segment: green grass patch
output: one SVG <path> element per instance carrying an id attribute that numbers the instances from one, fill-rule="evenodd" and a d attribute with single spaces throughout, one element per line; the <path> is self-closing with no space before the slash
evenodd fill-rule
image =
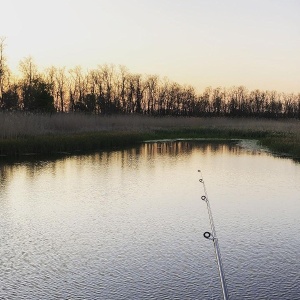
<path id="1" fill-rule="evenodd" d="M 300 136 L 293 134 L 274 134 L 260 140 L 261 144 L 266 147 L 268 148 L 273 152 L 279 155 L 285 156 L 289 156 L 296 160 L 296 161 L 300 161 Z"/>
<path id="2" fill-rule="evenodd" d="M 268 133 L 264 131 L 241 130 L 231 129 L 207 128 L 182 128 L 184 129 L 172 130 L 159 130 L 155 131 L 155 136 L 163 138 L 205 138 L 228 139 L 260 139 L 268 136 Z"/>

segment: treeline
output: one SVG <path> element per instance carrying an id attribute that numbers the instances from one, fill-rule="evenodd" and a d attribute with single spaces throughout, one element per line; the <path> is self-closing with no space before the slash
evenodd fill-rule
<path id="1" fill-rule="evenodd" d="M 280 93 L 275 91 L 248 90 L 243 86 L 228 88 L 207 88 L 198 95 L 192 86 L 181 85 L 155 75 L 131 74 L 125 66 L 102 65 L 95 69 L 84 72 L 80 67 L 69 70 L 65 68 L 51 67 L 40 73 L 31 56 L 20 61 L 20 76 L 16 77 L 9 71 L 4 53 L 4 39 L 0 40 L 0 109 L 5 110 L 16 110 L 42 112 L 66 112 L 75 111 L 88 112 L 96 114 L 142 114 L 164 116 L 234 116 L 280 118 L 300 118 L 300 95 Z"/>

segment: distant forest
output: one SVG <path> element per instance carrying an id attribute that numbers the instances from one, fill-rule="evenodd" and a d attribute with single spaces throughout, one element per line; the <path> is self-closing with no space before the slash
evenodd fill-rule
<path id="1" fill-rule="evenodd" d="M 242 86 L 227 88 L 220 87 L 214 88 L 208 87 L 198 95 L 193 86 L 183 85 L 155 75 L 131 74 L 125 66 L 103 65 L 99 66 L 95 69 L 84 72 L 80 66 L 72 69 L 50 67 L 41 73 L 31 57 L 24 58 L 19 64 L 20 76 L 16 77 L 9 69 L 4 51 L 5 49 L 4 38 L 0 38 L 0 109 L 4 111 L 61 112 L 70 112 L 77 111 L 98 114 L 142 114 L 158 116 L 210 116 L 286 118 L 300 118 L 300 95 L 282 93 L 275 91 L 249 90 Z"/>

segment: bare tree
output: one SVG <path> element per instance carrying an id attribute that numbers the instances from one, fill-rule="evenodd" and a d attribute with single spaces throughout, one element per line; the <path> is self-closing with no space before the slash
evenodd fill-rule
<path id="1" fill-rule="evenodd" d="M 300 92 L 297 97 L 298 107 L 298 116 L 297 116 L 299 120 L 300 118 Z"/>
<path id="2" fill-rule="evenodd" d="M 123 111 L 124 112 L 126 112 L 128 89 L 129 84 L 130 86 L 130 81 L 129 79 L 130 75 L 128 69 L 124 66 L 119 66 L 119 72 L 117 76 L 117 82 L 116 86 L 117 90 L 117 96 L 119 104 Z"/>
<path id="3" fill-rule="evenodd" d="M 57 89 L 58 101 L 58 105 L 59 111 L 64 112 L 66 108 L 66 101 L 65 97 L 67 88 L 67 82 L 68 80 L 65 71 L 65 67 L 63 67 L 56 70 L 55 79 Z"/>
<path id="4" fill-rule="evenodd" d="M 143 112 L 142 111 L 142 107 L 144 102 L 144 92 L 146 88 L 146 87 L 145 83 L 141 74 L 135 74 L 131 76 L 131 77 L 134 83 L 135 89 L 135 99 L 134 112 L 139 113 Z"/>
<path id="5" fill-rule="evenodd" d="M 104 113 L 108 113 L 109 114 L 117 110 L 117 103 L 114 102 L 114 69 L 115 69 L 114 65 L 108 65 L 106 64 L 102 66 L 101 65 L 100 70 L 101 78 L 103 83 L 104 93 Z"/>
<path id="6" fill-rule="evenodd" d="M 20 86 L 22 95 L 23 104 L 23 108 L 28 109 L 32 106 L 31 105 L 33 94 L 33 87 L 34 79 L 35 81 L 38 77 L 38 72 L 37 67 L 33 60 L 34 59 L 30 55 L 19 62 L 19 68 L 23 76 L 22 77 L 20 82 Z"/>
<path id="7" fill-rule="evenodd" d="M 83 73 L 81 68 L 82 67 L 78 66 L 73 69 L 69 70 L 70 77 L 69 84 L 70 107 L 71 110 L 82 111 L 88 110 L 84 102 L 87 91 L 87 84 L 88 86 L 87 78 Z"/>
<path id="8" fill-rule="evenodd" d="M 5 76 L 6 78 L 8 72 L 8 68 L 6 62 L 6 58 L 4 54 L 5 42 L 6 37 L 0 37 L 0 107 L 4 106 L 3 105 L 3 98 L 4 88 L 4 84 Z"/>
<path id="9" fill-rule="evenodd" d="M 146 81 L 146 85 L 147 105 L 147 114 L 153 114 L 155 110 L 156 108 L 157 110 L 158 99 L 158 95 L 159 77 L 156 75 L 151 75 L 150 77 L 149 75 Z"/>
<path id="10" fill-rule="evenodd" d="M 56 110 L 58 107 L 58 92 L 56 82 L 56 78 L 57 68 L 53 66 L 52 66 L 49 68 L 45 69 L 43 76 L 43 77 L 45 81 L 49 86 L 51 91 L 51 94 L 54 99 L 54 103 Z"/>

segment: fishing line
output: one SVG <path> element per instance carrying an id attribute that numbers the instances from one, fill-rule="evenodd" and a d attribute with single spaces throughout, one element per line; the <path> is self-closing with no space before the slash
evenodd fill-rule
<path id="1" fill-rule="evenodd" d="M 205 184 L 201 170 L 198 170 L 199 174 L 200 172 L 200 177 L 199 182 L 202 183 L 204 191 L 204 195 L 200 196 L 202 201 L 206 202 L 211 230 L 211 232 L 206 231 L 203 235 L 206 239 L 213 241 L 216 259 L 218 267 L 219 274 L 224 300 L 229 300 L 228 292 L 224 274 L 222 260 L 219 245 L 217 236 L 214 223 L 211 209 L 209 201 Z"/>

